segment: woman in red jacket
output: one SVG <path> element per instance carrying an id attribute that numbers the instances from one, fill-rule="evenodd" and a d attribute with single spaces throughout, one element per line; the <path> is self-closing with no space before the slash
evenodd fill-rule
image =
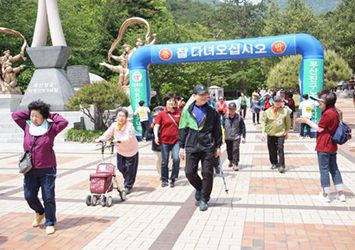
<path id="1" fill-rule="evenodd" d="M 341 202 L 345 202 L 344 187 L 341 175 L 337 165 L 337 144 L 332 141 L 331 137 L 335 132 L 339 124 L 339 116 L 334 106 L 337 99 L 336 95 L 328 89 L 324 89 L 315 96 L 311 96 L 311 99 L 318 101 L 319 105 L 322 111 L 322 116 L 318 124 L 315 123 L 304 117 L 297 119 L 297 122 L 306 123 L 317 131 L 317 143 L 315 149 L 317 152 L 321 184 L 322 190 L 318 196 L 314 197 L 314 200 L 322 202 L 330 202 L 329 194 L 331 193 L 329 173 L 331 174 L 334 185 L 337 191 L 335 198 Z"/>
<path id="2" fill-rule="evenodd" d="M 56 163 L 56 159 L 53 147 L 55 137 L 68 125 L 68 121 L 58 114 L 49 112 L 49 105 L 39 100 L 31 102 L 28 106 L 28 110 L 23 111 L 19 111 L 12 113 L 12 117 L 17 124 L 24 130 L 24 141 L 23 146 L 25 151 L 30 150 L 33 144 L 32 153 L 32 169 L 28 172 L 24 174 L 24 195 L 28 204 L 36 213 L 32 226 L 37 228 L 45 216 L 46 234 L 53 234 L 55 231 L 56 217 L 55 213 L 56 209 L 55 196 Z M 39 187 L 41 188 L 44 207 L 38 198 Z M 53 122 L 46 121 L 49 117 Z"/>

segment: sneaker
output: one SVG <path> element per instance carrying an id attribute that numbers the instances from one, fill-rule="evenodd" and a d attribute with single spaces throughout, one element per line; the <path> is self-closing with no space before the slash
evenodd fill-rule
<path id="1" fill-rule="evenodd" d="M 173 180 L 170 180 L 169 185 L 172 189 L 175 185 L 174 186 L 175 180 L 171 179 Z"/>
<path id="2" fill-rule="evenodd" d="M 161 184 L 161 187 L 165 187 L 168 186 L 168 181 L 167 180 L 163 180 Z"/>
<path id="3" fill-rule="evenodd" d="M 239 171 L 239 166 L 235 164 L 233 164 L 233 170 L 235 171 Z"/>
<path id="4" fill-rule="evenodd" d="M 199 206 L 200 211 L 205 211 L 209 208 L 208 207 L 207 203 L 201 200 Z"/>
<path id="5" fill-rule="evenodd" d="M 257 125 L 260 125 L 260 122 L 257 122 Z"/>
<path id="6" fill-rule="evenodd" d="M 233 164 L 232 161 L 229 161 L 229 163 L 228 167 L 232 167 Z"/>
<path id="7" fill-rule="evenodd" d="M 285 167 L 284 166 L 280 166 L 278 169 L 279 173 L 284 173 L 285 171 Z"/>
<path id="8" fill-rule="evenodd" d="M 313 200 L 323 202 L 329 203 L 330 201 L 329 195 L 325 197 L 324 197 L 322 192 L 320 192 L 318 196 L 313 197 Z"/>
<path id="9" fill-rule="evenodd" d="M 144 138 L 143 137 L 142 142 L 146 142 L 146 139 Z"/>
<path id="10" fill-rule="evenodd" d="M 338 192 L 335 196 L 336 199 L 341 202 L 345 202 L 346 200 L 345 195 L 343 194 L 339 196 Z"/>
<path id="11" fill-rule="evenodd" d="M 44 212 L 41 216 L 39 213 L 36 213 L 35 216 L 35 218 L 32 224 L 32 227 L 36 227 L 39 226 L 39 225 L 45 216 L 45 214 Z"/>
<path id="12" fill-rule="evenodd" d="M 46 234 L 49 235 L 53 234 L 55 231 L 55 227 L 53 226 L 47 226 L 46 229 Z"/>
<path id="13" fill-rule="evenodd" d="M 278 168 L 276 164 L 273 164 L 271 167 L 272 170 L 274 170 Z"/>
<path id="14" fill-rule="evenodd" d="M 126 195 L 130 194 L 131 193 L 131 189 L 129 188 L 125 188 Z"/>
<path id="15" fill-rule="evenodd" d="M 254 127 L 256 124 L 257 123 L 253 123 Z"/>
<path id="16" fill-rule="evenodd" d="M 201 191 L 200 190 L 196 190 L 195 195 L 195 199 L 198 201 L 200 201 L 201 197 Z"/>

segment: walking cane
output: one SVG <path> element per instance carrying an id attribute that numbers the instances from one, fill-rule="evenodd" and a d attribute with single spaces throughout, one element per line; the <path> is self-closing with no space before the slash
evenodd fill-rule
<path id="1" fill-rule="evenodd" d="M 226 194 L 227 193 L 228 195 L 228 190 L 226 184 L 224 175 L 221 163 L 219 160 L 219 166 L 221 173 L 224 184 Z"/>

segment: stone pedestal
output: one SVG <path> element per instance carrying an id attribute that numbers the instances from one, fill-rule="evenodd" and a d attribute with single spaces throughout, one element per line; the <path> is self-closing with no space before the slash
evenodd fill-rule
<path id="1" fill-rule="evenodd" d="M 19 105 L 23 97 L 23 95 L 17 95 L 7 94 L 3 94 L 5 95 L 0 95 L 0 113 L 7 113 L 7 114 L 12 112 L 17 111 Z"/>
<path id="2" fill-rule="evenodd" d="M 35 65 L 36 69 L 23 98 L 19 106 L 18 110 L 26 110 L 29 103 L 39 99 L 51 105 L 51 111 L 63 111 L 69 100 L 75 93 L 73 87 L 72 87 L 66 74 L 63 69 L 69 57 L 72 50 L 70 47 L 62 46 L 53 46 L 51 47 L 42 47 L 28 48 L 26 49 L 32 61 Z"/>

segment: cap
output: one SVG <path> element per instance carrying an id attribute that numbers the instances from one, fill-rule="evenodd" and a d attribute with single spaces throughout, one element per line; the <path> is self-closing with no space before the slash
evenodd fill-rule
<path id="1" fill-rule="evenodd" d="M 164 110 L 163 106 L 158 106 L 154 108 L 153 111 L 152 116 L 154 117 L 158 115 L 158 113 Z"/>
<path id="2" fill-rule="evenodd" d="M 275 95 L 273 99 L 273 101 L 281 101 L 284 99 L 279 95 Z"/>
<path id="3" fill-rule="evenodd" d="M 208 92 L 204 86 L 199 84 L 200 85 L 196 85 L 193 89 L 193 94 L 196 94 L 201 95 Z"/>
<path id="4" fill-rule="evenodd" d="M 316 95 L 314 96 L 310 96 L 310 97 L 312 100 L 325 102 L 325 100 L 324 99 L 319 97 Z"/>
<path id="5" fill-rule="evenodd" d="M 236 104 L 233 102 L 232 102 L 228 104 L 228 108 L 236 109 Z"/>
<path id="6" fill-rule="evenodd" d="M 259 96 L 259 94 L 258 93 L 254 93 L 254 96 Z"/>
<path id="7" fill-rule="evenodd" d="M 223 99 L 222 95 L 221 97 L 220 95 L 219 99 Z"/>
<path id="8" fill-rule="evenodd" d="M 267 92 L 263 95 L 266 96 L 264 95 L 269 95 L 270 97 L 270 93 L 268 92 Z"/>

